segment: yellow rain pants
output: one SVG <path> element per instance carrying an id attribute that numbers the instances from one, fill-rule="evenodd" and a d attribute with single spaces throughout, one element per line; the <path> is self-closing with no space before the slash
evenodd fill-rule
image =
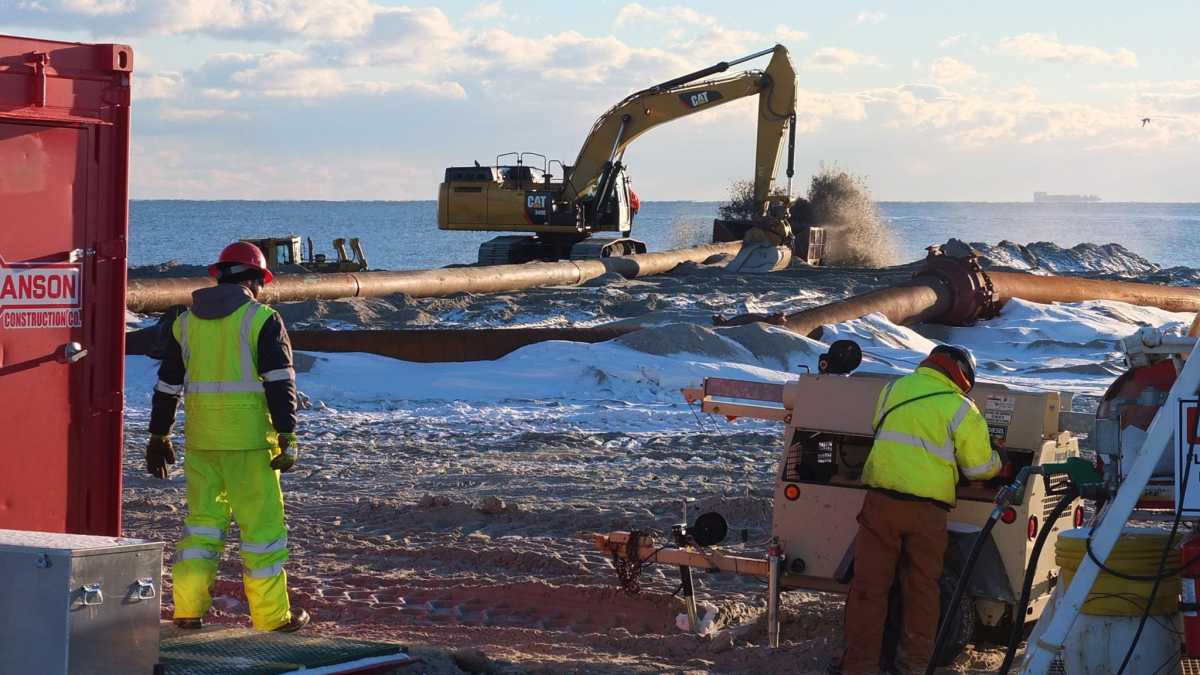
<path id="1" fill-rule="evenodd" d="M 183 536 L 178 545 L 173 571 L 175 618 L 201 618 L 213 604 L 211 594 L 231 515 L 240 529 L 240 549 L 244 565 L 243 580 L 253 626 L 256 630 L 269 631 L 290 622 L 290 608 L 283 565 L 289 559 L 283 500 L 278 472 L 270 468 L 269 463 L 278 448 L 244 451 L 219 451 L 187 450 L 184 459 L 188 509 Z"/>

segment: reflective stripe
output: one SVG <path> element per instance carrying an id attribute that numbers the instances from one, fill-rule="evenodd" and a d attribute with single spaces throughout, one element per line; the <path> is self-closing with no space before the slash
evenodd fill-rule
<path id="1" fill-rule="evenodd" d="M 971 408 L 971 402 L 965 398 L 949 424 L 949 430 L 951 438 L 965 420 Z"/>
<path id="2" fill-rule="evenodd" d="M 971 467 L 961 467 L 962 472 L 968 479 L 986 475 L 1000 465 L 1000 459 L 998 453 L 992 451 L 989 461 L 984 464 Z"/>
<path id="3" fill-rule="evenodd" d="M 242 383 L 256 383 L 260 381 L 258 377 L 254 366 L 250 343 L 254 319 L 260 306 L 257 302 L 250 301 L 245 311 L 240 327 L 240 335 Z"/>
<path id="4" fill-rule="evenodd" d="M 254 321 L 261 304 L 254 302 L 248 302 L 239 326 L 239 338 L 241 379 L 232 381 L 196 381 L 186 378 L 185 391 L 189 393 L 253 393 L 262 391 L 262 381 L 256 373 L 250 344 Z M 186 321 L 181 326 L 185 364 L 189 362 L 186 341 Z M 185 318 L 187 313 L 180 316 Z"/>
<path id="5" fill-rule="evenodd" d="M 188 318 L 190 315 L 190 311 L 185 311 L 178 317 L 179 329 L 179 342 L 181 347 L 182 357 L 186 368 L 190 361 L 190 351 L 188 343 Z M 188 380 L 185 371 L 185 386 Z"/>
<path id="6" fill-rule="evenodd" d="M 241 544 L 241 550 L 245 552 L 262 554 L 285 549 L 287 545 L 287 536 L 285 535 L 272 542 L 265 544 L 254 544 L 243 541 Z"/>
<path id="7" fill-rule="evenodd" d="M 246 573 L 249 576 L 255 578 L 267 578 L 272 577 L 282 572 L 284 563 L 282 562 L 265 568 L 251 569 L 253 568 L 247 568 Z"/>
<path id="8" fill-rule="evenodd" d="M 177 554 L 176 558 L 181 561 L 193 559 L 203 559 L 214 560 L 219 558 L 219 554 L 216 552 L 198 548 L 181 549 Z"/>
<path id="9" fill-rule="evenodd" d="M 289 367 L 285 368 L 277 369 L 262 373 L 262 377 L 263 381 L 268 382 L 291 380 L 295 380 L 295 373 L 293 368 Z"/>
<path id="10" fill-rule="evenodd" d="M 879 416 L 887 409 L 887 405 L 886 405 L 892 389 L 898 380 L 893 380 L 884 388 L 882 397 L 879 400 L 879 404 L 872 421 L 872 427 L 875 428 L 879 427 L 880 421 Z"/>
<path id="11" fill-rule="evenodd" d="M 188 393 L 238 393 L 255 392 L 263 390 L 261 382 L 256 381 L 252 383 L 239 382 L 234 381 L 216 381 L 212 382 L 190 382 L 187 386 Z"/>
<path id="12" fill-rule="evenodd" d="M 184 536 L 196 536 L 205 537 L 222 541 L 225 539 L 225 532 L 220 529 L 213 527 L 184 525 Z"/>
<path id="13" fill-rule="evenodd" d="M 955 457 L 953 443 L 949 438 L 942 446 L 936 446 L 932 443 L 924 439 L 900 432 L 884 430 L 878 432 L 875 437 L 876 440 L 893 442 L 910 446 L 924 450 L 937 457 L 951 463 L 955 463 Z"/>
<path id="14" fill-rule="evenodd" d="M 173 385 L 165 382 L 160 379 L 155 384 L 154 390 L 168 395 L 177 396 L 183 393 L 184 387 L 182 384 L 178 385 Z"/>

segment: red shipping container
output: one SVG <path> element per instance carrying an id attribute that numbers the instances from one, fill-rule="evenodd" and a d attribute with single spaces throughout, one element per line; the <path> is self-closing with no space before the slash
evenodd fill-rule
<path id="1" fill-rule="evenodd" d="M 92 45 L 0 36 L 0 528 L 115 535 L 120 534 L 125 302 L 128 213 L 127 188 L 132 50 L 125 45 Z"/>

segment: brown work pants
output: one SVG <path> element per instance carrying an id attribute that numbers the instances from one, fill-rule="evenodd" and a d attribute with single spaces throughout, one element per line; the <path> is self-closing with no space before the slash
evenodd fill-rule
<path id="1" fill-rule="evenodd" d="M 940 611 L 939 584 L 947 542 L 947 511 L 929 502 L 901 500 L 870 489 L 858 517 L 859 528 L 855 542 L 854 572 L 847 600 L 844 631 L 846 647 L 841 666 L 845 675 L 859 675 L 878 672 L 890 591 L 898 571 L 900 583 L 903 627 L 899 645 L 899 667 L 921 673 L 932 658 Z"/>

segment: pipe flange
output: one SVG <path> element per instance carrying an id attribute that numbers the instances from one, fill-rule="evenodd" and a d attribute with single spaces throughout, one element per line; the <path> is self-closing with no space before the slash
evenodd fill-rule
<path id="1" fill-rule="evenodd" d="M 950 305 L 946 312 L 938 318 L 938 322 L 948 325 L 967 326 L 978 320 L 991 318 L 999 314 L 1000 307 L 992 281 L 979 263 L 978 257 L 973 253 L 964 257 L 947 256 L 938 246 L 930 246 L 922 269 L 914 273 L 914 279 L 934 278 L 940 281 L 951 294 Z"/>

